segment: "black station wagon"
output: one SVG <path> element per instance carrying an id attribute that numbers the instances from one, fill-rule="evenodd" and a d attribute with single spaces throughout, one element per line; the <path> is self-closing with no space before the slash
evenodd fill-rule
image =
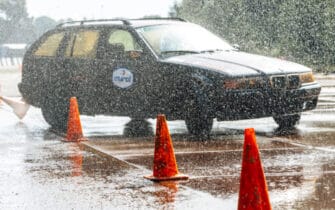
<path id="1" fill-rule="evenodd" d="M 143 19 L 129 20 L 121 19 L 77 21 L 65 23 L 46 33 L 30 47 L 24 57 L 22 71 L 22 81 L 18 88 L 28 103 L 41 108 L 45 119 L 52 127 L 66 130 L 69 98 L 73 96 L 77 97 L 81 113 L 87 115 L 98 115 L 128 116 L 134 119 L 155 118 L 158 113 L 165 114 L 169 120 L 185 120 L 189 133 L 193 135 L 209 135 L 215 117 L 218 121 L 260 118 L 271 116 L 280 127 L 292 127 L 299 123 L 301 112 L 316 108 L 321 86 L 314 80 L 311 68 L 287 61 L 238 51 L 218 36 L 195 24 L 179 19 L 160 19 Z"/>

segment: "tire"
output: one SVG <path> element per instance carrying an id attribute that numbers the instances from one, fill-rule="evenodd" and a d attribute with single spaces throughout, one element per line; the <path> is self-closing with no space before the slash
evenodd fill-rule
<path id="1" fill-rule="evenodd" d="M 42 108 L 41 106 L 43 116 L 46 122 L 53 128 L 60 131 L 66 131 L 67 129 L 68 114 L 69 104 L 69 100 L 67 99 L 61 99 L 59 100 L 51 98 L 46 98 L 45 102 L 44 102 Z"/>
<path id="2" fill-rule="evenodd" d="M 273 116 L 274 121 L 278 124 L 280 128 L 292 128 L 300 121 L 301 115 L 300 113 L 298 114 L 287 115 Z"/>
<path id="3" fill-rule="evenodd" d="M 123 131 L 123 135 L 127 137 L 138 137 L 153 136 L 154 134 L 149 122 L 142 118 L 132 118 L 125 126 L 125 127 Z"/>
<path id="4" fill-rule="evenodd" d="M 188 100 L 185 119 L 185 123 L 188 130 L 189 134 L 201 137 L 209 137 L 213 124 L 213 118 L 210 114 L 210 109 L 211 111 L 209 100 L 207 96 L 202 89 L 198 86 L 194 85 L 192 88 L 192 92 L 190 95 L 190 99 Z"/>

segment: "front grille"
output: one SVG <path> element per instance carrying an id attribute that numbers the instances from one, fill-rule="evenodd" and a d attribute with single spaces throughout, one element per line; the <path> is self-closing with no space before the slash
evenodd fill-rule
<path id="1" fill-rule="evenodd" d="M 291 89 L 295 89 L 300 87 L 300 79 L 299 75 L 289 75 L 288 78 L 288 88 Z"/>
<path id="2" fill-rule="evenodd" d="M 292 75 L 288 75 L 288 76 L 283 75 L 275 76 L 271 77 L 271 84 L 272 88 L 277 89 L 295 89 L 299 88 L 301 84 L 300 85 L 300 80 L 299 75 L 295 75 L 296 74 Z"/>
<path id="3" fill-rule="evenodd" d="M 286 86 L 286 77 L 284 76 L 275 76 L 271 78 L 271 84 L 273 88 L 278 89 L 284 89 Z"/>

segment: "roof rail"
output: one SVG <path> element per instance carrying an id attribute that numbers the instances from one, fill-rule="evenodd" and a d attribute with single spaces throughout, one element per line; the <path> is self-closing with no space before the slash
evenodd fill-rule
<path id="1" fill-rule="evenodd" d="M 126 25 L 130 25 L 130 22 L 126 19 L 97 19 L 95 20 L 87 20 L 75 21 L 71 21 L 58 24 L 56 27 L 62 27 L 76 25 L 82 25 L 91 23 L 106 22 L 122 22 L 122 24 Z"/>
<path id="2" fill-rule="evenodd" d="M 153 18 L 147 17 L 149 18 L 131 19 L 118 19 L 120 18 L 114 19 L 102 19 L 90 20 L 72 21 L 61 23 L 56 26 L 58 28 L 62 27 L 79 25 L 83 25 L 87 24 L 88 25 L 91 23 L 97 23 L 118 22 L 122 22 L 122 24 L 127 25 L 131 25 L 130 21 L 143 20 L 175 20 L 184 22 L 188 22 L 186 20 L 178 17 L 151 17 Z"/>
<path id="3" fill-rule="evenodd" d="M 148 18 L 132 19 L 130 20 L 175 20 L 185 22 L 186 22 L 188 21 L 184 19 L 179 17 L 151 17 L 153 18 L 149 17 Z"/>

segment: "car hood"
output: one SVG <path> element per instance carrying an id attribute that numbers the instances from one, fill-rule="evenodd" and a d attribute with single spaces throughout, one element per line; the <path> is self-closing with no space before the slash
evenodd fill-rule
<path id="1" fill-rule="evenodd" d="M 270 75 L 275 74 L 286 74 L 303 72 L 310 71 L 311 69 L 302 65 L 284 60 L 258 55 L 235 51 L 229 51 L 225 52 L 193 54 L 178 56 L 171 57 L 164 60 L 164 62 L 172 63 L 213 70 L 215 71 L 233 76 L 253 75 L 266 74 Z"/>

